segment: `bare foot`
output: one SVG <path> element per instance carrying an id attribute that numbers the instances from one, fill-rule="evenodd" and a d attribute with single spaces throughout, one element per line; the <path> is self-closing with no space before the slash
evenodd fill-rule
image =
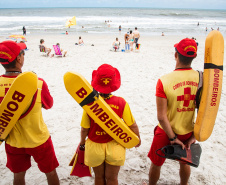
<path id="1" fill-rule="evenodd" d="M 144 179 L 142 182 L 142 185 L 148 185 L 146 181 Z"/>

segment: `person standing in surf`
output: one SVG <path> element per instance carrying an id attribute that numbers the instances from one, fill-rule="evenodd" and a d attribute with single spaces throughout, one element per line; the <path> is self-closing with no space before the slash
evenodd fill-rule
<path id="1" fill-rule="evenodd" d="M 85 165 L 92 167 L 94 171 L 95 175 L 95 185 L 100 185 L 111 184 L 118 185 L 118 174 L 121 166 L 123 166 L 125 161 L 125 154 L 126 150 L 123 146 L 118 143 L 109 135 L 84 111 L 83 114 L 81 124 L 81 135 L 80 148 L 85 148 Z M 110 94 L 120 88 L 121 83 L 121 79 L 119 71 L 115 68 L 107 64 L 102 64 L 98 69 L 93 71 L 92 76 L 92 82 L 91 84 L 95 90 L 97 90 L 104 99 L 110 106 L 117 115 L 124 120 L 125 124 L 140 138 L 139 134 L 139 130 L 135 120 L 131 112 L 130 108 L 128 104 L 123 98 Z M 141 139 L 139 143 L 136 147 L 139 147 L 141 143 Z M 88 139 L 86 140 L 87 135 Z"/>
<path id="2" fill-rule="evenodd" d="M 15 125 L 10 132 L 5 141 L 5 149 L 7 157 L 7 162 L 6 166 L 14 173 L 13 185 L 21 184 L 19 185 L 25 185 L 25 176 L 26 172 L 31 166 L 31 155 L 37 164 L 40 171 L 46 174 L 47 180 L 49 185 L 59 185 L 59 181 L 56 169 L 59 165 L 58 161 L 56 157 L 50 134 L 42 116 L 42 107 L 46 109 L 50 109 L 53 104 L 53 99 L 49 91 L 48 87 L 46 83 L 42 78 L 38 78 L 38 88 L 36 93 L 32 101 L 31 105 L 23 115 L 23 117 L 18 120 Z M 24 64 L 24 58 L 25 52 L 24 52 L 22 43 L 18 43 L 11 41 L 5 41 L 0 43 L 0 62 L 5 70 L 5 74 L 0 76 L 0 94 L 5 95 L 7 91 L 10 87 L 16 77 L 22 72 L 22 68 Z M 1 97 L 0 102 L 4 99 Z"/>
<path id="3" fill-rule="evenodd" d="M 197 46 L 196 42 L 192 39 L 187 38 L 182 40 L 177 44 L 174 45 L 176 51 L 174 55 L 176 62 L 176 66 L 174 71 L 161 77 L 157 82 L 156 91 L 157 116 L 159 123 L 154 130 L 154 136 L 150 151 L 149 150 L 148 156 L 152 161 L 149 173 L 149 185 L 156 185 L 160 177 L 160 171 L 165 159 L 161 157 L 156 154 L 156 150 L 157 150 L 167 145 L 179 144 L 184 149 L 185 147 L 190 148 L 190 145 L 196 141 L 193 133 L 194 129 L 195 103 L 195 97 L 199 81 L 199 73 L 191 68 L 191 64 L 193 60 L 197 55 Z M 184 163 L 180 162 L 180 185 L 187 185 L 190 175 L 190 166 Z"/>
<path id="4" fill-rule="evenodd" d="M 23 31 L 23 35 L 26 35 L 26 29 L 24 25 L 22 29 Z"/>

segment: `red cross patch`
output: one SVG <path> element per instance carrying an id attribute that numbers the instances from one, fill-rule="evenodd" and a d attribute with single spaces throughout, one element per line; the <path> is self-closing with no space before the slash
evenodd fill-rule
<path id="1" fill-rule="evenodd" d="M 177 97 L 177 101 L 184 101 L 184 102 L 183 106 L 186 107 L 188 107 L 191 100 L 195 100 L 195 96 L 197 95 L 191 95 L 191 88 L 189 87 L 185 88 L 184 89 L 184 95 L 178 96 Z"/>

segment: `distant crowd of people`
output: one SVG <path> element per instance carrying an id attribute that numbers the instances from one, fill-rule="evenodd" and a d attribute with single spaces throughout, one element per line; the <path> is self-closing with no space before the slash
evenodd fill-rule
<path id="1" fill-rule="evenodd" d="M 134 43 L 135 44 L 135 48 L 136 50 L 139 49 L 139 45 L 138 41 L 140 37 L 140 34 L 136 26 L 134 31 L 130 30 L 124 35 L 125 47 L 125 51 L 133 51 L 134 47 Z M 120 47 L 120 43 L 118 39 L 118 38 L 117 36 L 116 41 L 114 41 L 112 45 L 114 50 L 114 51 L 118 51 Z M 121 26 L 120 24 L 119 31 L 121 31 Z"/>
<path id="2" fill-rule="evenodd" d="M 135 49 L 139 48 L 138 47 L 138 41 L 140 37 L 140 34 L 136 26 L 134 31 L 131 30 L 124 35 L 125 45 L 126 52 L 127 51 L 133 51 L 134 47 L 134 43 L 135 45 Z"/>

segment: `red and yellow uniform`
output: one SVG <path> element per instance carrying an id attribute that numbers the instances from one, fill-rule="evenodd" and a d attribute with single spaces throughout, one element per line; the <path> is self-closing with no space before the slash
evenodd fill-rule
<path id="1" fill-rule="evenodd" d="M 89 128 L 88 140 L 86 142 L 85 159 L 85 163 L 87 166 L 94 167 L 98 166 L 104 162 L 104 161 L 112 165 L 121 166 L 124 164 L 125 158 L 125 148 L 113 140 L 113 138 L 106 133 L 97 123 L 95 123 L 93 119 L 87 115 L 87 114 L 84 110 L 82 118 L 81 125 L 84 128 Z M 135 121 L 128 104 L 123 98 L 111 95 L 109 99 L 105 99 L 106 103 L 110 106 L 119 117 L 122 118 L 127 125 L 130 126 L 135 123 Z M 106 151 L 106 155 L 101 155 L 105 152 L 102 151 L 104 150 Z M 113 151 L 117 152 L 114 154 L 111 152 Z M 114 148 L 113 150 L 111 149 Z"/>
<path id="2" fill-rule="evenodd" d="M 158 80 L 156 88 L 156 96 L 162 98 L 167 98 L 167 117 L 170 123 L 172 129 L 179 139 L 183 142 L 189 139 L 192 135 L 194 127 L 195 105 L 195 97 L 199 81 L 199 73 L 191 68 L 186 69 L 177 69 L 170 73 L 163 76 Z M 154 129 L 154 136 L 151 148 L 148 154 L 148 156 L 155 165 L 160 166 L 164 163 L 165 159 L 156 155 L 155 151 L 165 146 L 171 144 L 168 137 L 162 128 L 160 124 Z"/>
<path id="3" fill-rule="evenodd" d="M 37 96 L 31 101 L 35 101 L 33 105 L 32 109 L 29 109 L 29 105 L 25 112 L 25 116 L 17 121 L 17 122 L 9 134 L 6 139 L 6 149 L 8 161 L 7 160 L 7 165 L 14 173 L 18 173 L 22 170 L 27 170 L 30 166 L 30 162 L 27 162 L 27 159 L 20 159 L 25 163 L 21 163 L 22 167 L 17 167 L 20 165 L 15 166 L 15 160 L 16 162 L 15 154 L 21 153 L 26 153 L 25 150 L 28 149 L 37 149 L 31 152 L 37 153 L 39 148 L 43 145 L 48 145 L 50 149 L 52 148 L 51 154 L 53 155 L 53 162 L 54 160 L 53 167 L 51 164 L 50 168 L 45 166 L 46 167 L 39 166 L 40 170 L 46 173 L 51 171 L 59 165 L 56 159 L 55 154 L 49 132 L 46 125 L 43 120 L 41 108 L 48 109 L 52 107 L 53 103 L 53 99 L 49 92 L 48 87 L 46 83 L 42 78 L 38 78 L 38 83 Z M 10 76 L 2 75 L 0 78 L 0 93 L 1 101 L 13 82 L 16 76 Z"/>
<path id="4" fill-rule="evenodd" d="M 156 89 L 156 96 L 158 97 L 167 98 L 167 116 L 171 126 L 173 130 L 176 134 L 183 135 L 193 131 L 193 126 L 195 110 L 195 97 L 199 81 L 199 73 L 193 69 L 189 68 L 190 69 L 177 69 L 171 73 L 168 74 L 161 77 L 158 81 Z M 159 125 L 161 128 L 160 124 Z"/>

